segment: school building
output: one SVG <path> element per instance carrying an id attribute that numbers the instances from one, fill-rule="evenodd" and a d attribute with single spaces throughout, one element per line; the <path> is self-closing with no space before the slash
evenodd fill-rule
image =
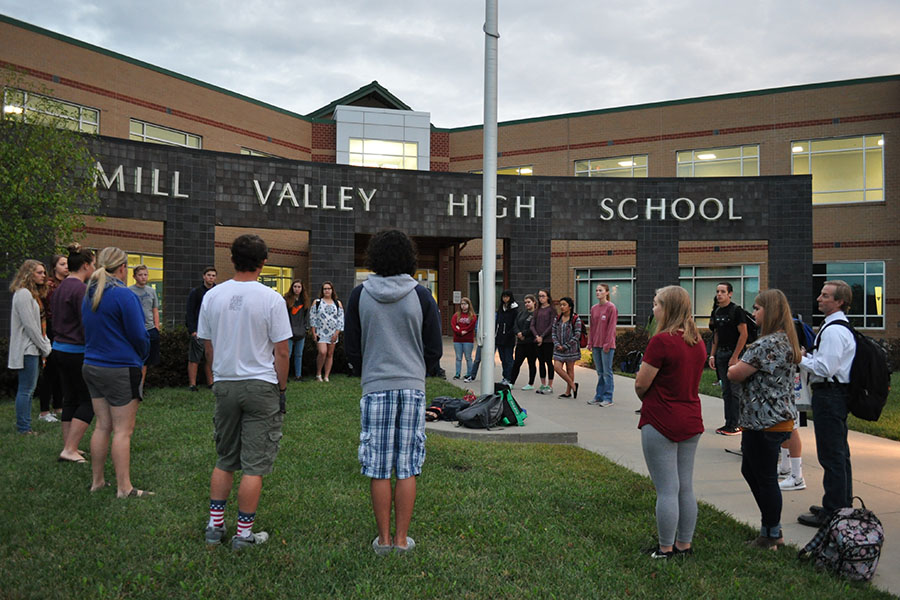
<path id="1" fill-rule="evenodd" d="M 518 297 L 548 287 L 554 298 L 573 296 L 578 313 L 588 312 L 596 282 L 610 283 L 622 328 L 645 323 L 655 287 L 680 283 L 691 293 L 699 323 L 706 324 L 716 284 L 725 279 L 735 286 L 735 301 L 749 308 L 758 289 L 778 287 L 787 293 L 794 309 L 817 324 L 815 299 L 824 279 L 843 278 L 854 288 L 851 322 L 876 337 L 900 337 L 900 160 L 891 143 L 900 132 L 900 74 L 812 84 L 547 116 L 499 123 L 498 197 L 497 289 L 511 288 Z M 3 113 L 27 119 L 30 111 L 50 111 L 62 125 L 87 134 L 101 171 L 97 181 L 103 220 L 89 219 L 82 242 L 89 247 L 119 246 L 130 254 L 130 263 L 145 262 L 162 299 L 164 326 L 183 323 L 185 298 L 208 263 L 216 266 L 221 281 L 232 274 L 228 249 L 234 236 L 252 230 L 271 246 L 263 281 L 284 293 L 293 279 L 301 279 L 312 292 L 329 279 L 342 297 L 365 276 L 364 255 L 369 236 L 385 227 L 401 227 L 417 240 L 420 253 L 419 279 L 434 292 L 446 321 L 454 309 L 454 292 L 478 302 L 481 238 L 482 125 L 441 129 L 424 106 L 413 109 L 375 81 L 306 114 L 297 114 L 108 50 L 0 15 L 0 66 L 24 73 L 23 86 L 3 89 Z"/>

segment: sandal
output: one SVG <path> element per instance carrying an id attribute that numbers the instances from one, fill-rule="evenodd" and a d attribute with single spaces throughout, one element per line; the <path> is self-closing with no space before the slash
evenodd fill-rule
<path id="1" fill-rule="evenodd" d="M 78 459 L 71 459 L 60 456 L 57 458 L 57 462 L 67 462 L 71 463 L 82 464 L 87 463 L 87 460 L 82 456 Z"/>
<path id="2" fill-rule="evenodd" d="M 105 488 L 111 487 L 111 483 L 107 481 L 108 482 L 104 482 L 101 486 L 95 488 L 92 483 L 89 486 L 89 491 L 92 493 Z"/>
<path id="3" fill-rule="evenodd" d="M 133 487 L 129 493 L 124 495 L 118 496 L 116 497 L 123 498 L 143 498 L 155 495 L 155 492 L 144 490 L 140 490 Z"/>

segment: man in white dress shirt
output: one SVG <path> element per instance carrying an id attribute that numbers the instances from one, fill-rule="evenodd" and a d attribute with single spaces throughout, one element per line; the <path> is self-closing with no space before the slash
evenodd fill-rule
<path id="1" fill-rule="evenodd" d="M 800 515 L 797 520 L 802 524 L 817 527 L 828 521 L 831 514 L 838 509 L 852 505 L 852 477 L 847 424 L 848 408 L 847 404 L 851 365 L 856 351 L 855 339 L 850 329 L 839 322 L 848 322 L 845 313 L 852 303 L 852 291 L 848 284 L 841 280 L 826 281 L 817 300 L 819 310 L 826 315 L 819 332 L 812 353 L 803 356 L 800 366 L 809 372 L 818 460 L 824 471 L 823 482 L 824 492 L 822 506 L 810 506 L 810 513 Z"/>

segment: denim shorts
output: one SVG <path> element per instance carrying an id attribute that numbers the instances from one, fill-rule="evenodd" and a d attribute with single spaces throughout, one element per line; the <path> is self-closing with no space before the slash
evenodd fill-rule
<path id="1" fill-rule="evenodd" d="M 419 390 L 403 389 L 378 392 L 367 394 L 360 399 L 361 421 L 361 430 L 358 454 L 362 474 L 373 479 L 390 479 L 393 470 L 399 480 L 419 475 L 425 458 L 425 393 Z"/>
<path id="2" fill-rule="evenodd" d="M 240 381 L 217 381 L 213 386 L 216 403 L 213 421 L 215 429 L 215 442 L 218 459 L 215 467 L 227 472 L 242 470 L 245 475 L 265 475 L 271 472 L 279 447 L 282 434 L 283 415 L 280 411 L 278 385 L 253 379 Z"/>

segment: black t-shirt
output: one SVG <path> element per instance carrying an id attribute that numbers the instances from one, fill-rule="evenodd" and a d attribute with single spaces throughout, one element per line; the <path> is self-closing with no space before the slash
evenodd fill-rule
<path id="1" fill-rule="evenodd" d="M 732 302 L 724 307 L 718 307 L 713 311 L 710 321 L 710 329 L 716 333 L 718 339 L 717 350 L 733 350 L 736 346 L 739 338 L 738 325 L 747 322 L 744 312 L 740 307 Z"/>

